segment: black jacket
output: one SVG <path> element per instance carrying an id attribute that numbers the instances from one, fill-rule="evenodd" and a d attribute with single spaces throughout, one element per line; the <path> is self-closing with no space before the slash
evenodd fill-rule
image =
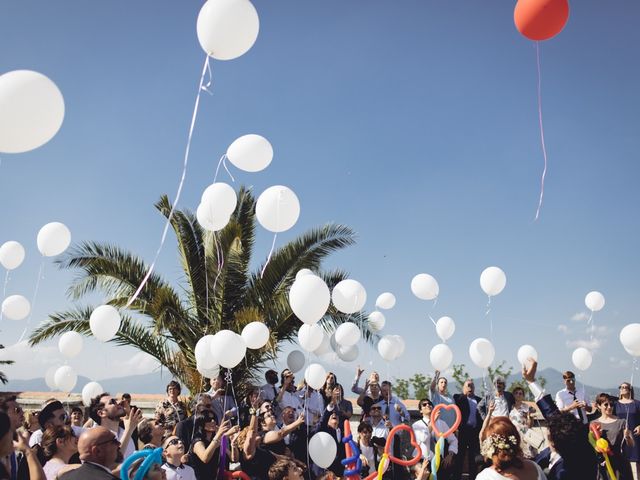
<path id="1" fill-rule="evenodd" d="M 460 427 L 466 427 L 469 418 L 470 410 L 469 403 L 466 396 L 462 394 L 454 394 L 454 403 L 457 405 L 461 412 L 461 420 Z M 479 431 L 481 428 L 483 422 L 481 417 L 479 407 L 476 410 L 476 429 Z M 479 405 L 482 399 L 480 397 L 473 395 L 473 397 Z"/>
<path id="2" fill-rule="evenodd" d="M 84 463 L 78 468 L 65 473 L 60 476 L 60 480 L 117 480 L 119 479 L 96 465 L 88 463 Z"/>

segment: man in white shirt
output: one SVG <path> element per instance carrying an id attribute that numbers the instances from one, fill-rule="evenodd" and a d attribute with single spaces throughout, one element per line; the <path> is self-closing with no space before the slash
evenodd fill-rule
<path id="1" fill-rule="evenodd" d="M 491 417 L 497 417 L 499 416 L 508 417 L 511 410 L 515 403 L 515 398 L 511 392 L 505 391 L 506 383 L 504 378 L 498 375 L 494 380 L 494 390 L 493 395 L 486 395 L 478 405 L 478 409 L 483 420 L 486 418 L 488 406 L 492 401 L 495 407 Z"/>
<path id="2" fill-rule="evenodd" d="M 96 424 L 106 428 L 116 435 L 116 439 L 120 442 L 120 450 L 124 460 L 135 452 L 135 447 L 131 438 L 132 433 L 136 429 L 142 418 L 142 412 L 135 407 L 132 407 L 128 415 L 125 414 L 124 408 L 119 401 L 108 393 L 103 393 L 92 401 L 90 408 L 90 415 Z M 124 425 L 124 429 L 119 426 L 121 419 Z"/>
<path id="3" fill-rule="evenodd" d="M 422 399 L 419 403 L 420 413 L 423 415 L 421 419 L 413 423 L 412 427 L 414 431 L 416 440 L 421 449 L 423 459 L 431 460 L 434 454 L 435 448 L 435 443 L 439 440 L 436 435 L 432 434 L 433 428 L 431 424 L 431 415 L 433 408 L 433 403 L 428 399 Z M 454 458 L 458 451 L 458 441 L 454 434 L 449 434 L 445 439 L 446 444 L 445 451 L 441 452 L 443 458 L 441 466 L 437 473 L 439 478 L 446 479 L 450 476 Z M 449 429 L 449 426 L 442 420 L 439 417 L 436 421 L 436 425 L 439 431 L 443 433 Z"/>
<path id="4" fill-rule="evenodd" d="M 370 413 L 369 417 L 367 419 L 368 423 L 370 423 L 372 427 L 372 439 L 375 438 L 386 439 L 392 427 L 391 423 L 388 419 L 384 419 L 382 415 L 382 409 L 383 407 L 381 403 L 378 403 L 371 406 Z"/>
<path id="5" fill-rule="evenodd" d="M 586 408 L 589 404 L 583 388 L 580 392 L 576 390 L 575 379 L 574 373 L 570 371 L 565 371 L 563 374 L 563 379 L 565 383 L 565 388 L 557 392 L 555 398 L 555 402 L 558 408 L 562 412 L 570 412 L 579 420 L 584 424 L 588 424 L 587 413 L 592 413 L 592 409 L 590 406 Z"/>

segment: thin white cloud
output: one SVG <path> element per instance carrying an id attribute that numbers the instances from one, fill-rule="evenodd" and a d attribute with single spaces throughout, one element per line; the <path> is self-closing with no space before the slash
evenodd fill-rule
<path id="1" fill-rule="evenodd" d="M 160 364 L 155 358 L 143 352 L 138 352 L 126 360 L 120 360 L 114 361 L 110 368 L 110 373 L 121 373 L 118 375 L 114 375 L 117 377 L 121 376 L 140 375 L 147 374 L 152 372 L 159 368 Z"/>
<path id="2" fill-rule="evenodd" d="M 579 322 L 586 321 L 589 319 L 589 315 L 585 312 L 577 312 L 571 317 L 571 321 L 575 322 Z"/>
<path id="3" fill-rule="evenodd" d="M 628 359 L 622 359 L 612 356 L 610 358 L 609 356 L 609 361 L 612 368 L 628 368 L 631 364 L 630 360 Z"/>
<path id="4" fill-rule="evenodd" d="M 33 378 L 44 377 L 47 369 L 54 365 L 62 365 L 64 362 L 58 350 L 57 346 L 45 346 L 41 345 L 33 347 L 29 346 L 27 341 L 23 341 L 9 346 L 5 345 L 5 349 L 0 349 L 0 360 L 11 360 L 15 362 L 13 365 L 3 365 L 2 370 L 7 374 L 10 379 L 17 378 Z"/>
<path id="5" fill-rule="evenodd" d="M 592 351 L 598 350 L 602 345 L 602 341 L 598 339 L 594 338 L 593 340 L 580 340 L 582 339 L 574 340 L 567 340 L 566 345 L 570 348 L 576 348 L 583 347 L 588 349 Z"/>
<path id="6" fill-rule="evenodd" d="M 557 326 L 557 330 L 565 335 L 570 333 L 570 330 L 568 326 L 564 324 L 560 324 Z"/>
<path id="7" fill-rule="evenodd" d="M 587 333 L 591 333 L 602 336 L 607 336 L 611 331 L 610 327 L 604 326 L 591 325 L 587 327 Z"/>

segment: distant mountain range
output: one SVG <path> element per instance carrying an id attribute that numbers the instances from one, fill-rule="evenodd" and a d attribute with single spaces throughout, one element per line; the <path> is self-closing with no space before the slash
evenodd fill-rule
<path id="1" fill-rule="evenodd" d="M 165 394 L 167 383 L 173 379 L 169 373 L 162 376 L 158 373 L 150 373 L 152 374 L 130 376 L 98 380 L 105 391 L 115 394 L 120 393 L 157 394 Z M 0 385 L 0 390 L 9 391 L 17 391 L 46 392 L 52 390 L 47 386 L 44 378 L 36 378 L 27 380 L 15 379 L 10 379 L 6 385 Z M 91 379 L 79 375 L 74 391 L 79 393 L 82 389 Z"/>
<path id="2" fill-rule="evenodd" d="M 139 375 L 122 377 L 99 380 L 105 391 L 115 394 L 125 392 L 143 394 L 164 394 L 167 384 L 172 378 L 170 374 L 161 375 L 157 372 L 145 375 Z M 44 378 L 37 378 L 28 380 L 10 379 L 9 383 L 0 387 L 5 391 L 21 391 L 44 392 L 50 391 L 45 382 Z M 551 368 L 547 368 L 537 373 L 538 378 L 543 377 L 547 382 L 545 386 L 546 391 L 554 397 L 556 392 L 564 388 L 561 371 Z M 598 393 L 605 392 L 617 395 L 618 391 L 617 386 L 607 387 L 584 385 L 577 376 L 577 387 L 580 391 L 583 387 L 589 398 L 593 400 Z M 74 391 L 80 392 L 83 386 L 91 380 L 85 377 L 79 377 Z M 521 379 L 521 374 L 511 374 L 507 380 L 507 387 L 513 382 Z M 477 394 L 481 393 L 483 382 L 481 378 L 475 380 Z M 489 383 L 488 377 L 485 382 Z"/>

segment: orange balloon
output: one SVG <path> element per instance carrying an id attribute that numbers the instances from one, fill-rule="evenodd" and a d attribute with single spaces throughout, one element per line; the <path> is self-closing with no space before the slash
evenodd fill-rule
<path id="1" fill-rule="evenodd" d="M 568 0 L 518 0 L 515 7 L 514 14 L 514 21 L 517 29 L 525 37 L 536 41 L 549 39 L 560 33 L 566 24 L 569 14 L 569 9 Z"/>

